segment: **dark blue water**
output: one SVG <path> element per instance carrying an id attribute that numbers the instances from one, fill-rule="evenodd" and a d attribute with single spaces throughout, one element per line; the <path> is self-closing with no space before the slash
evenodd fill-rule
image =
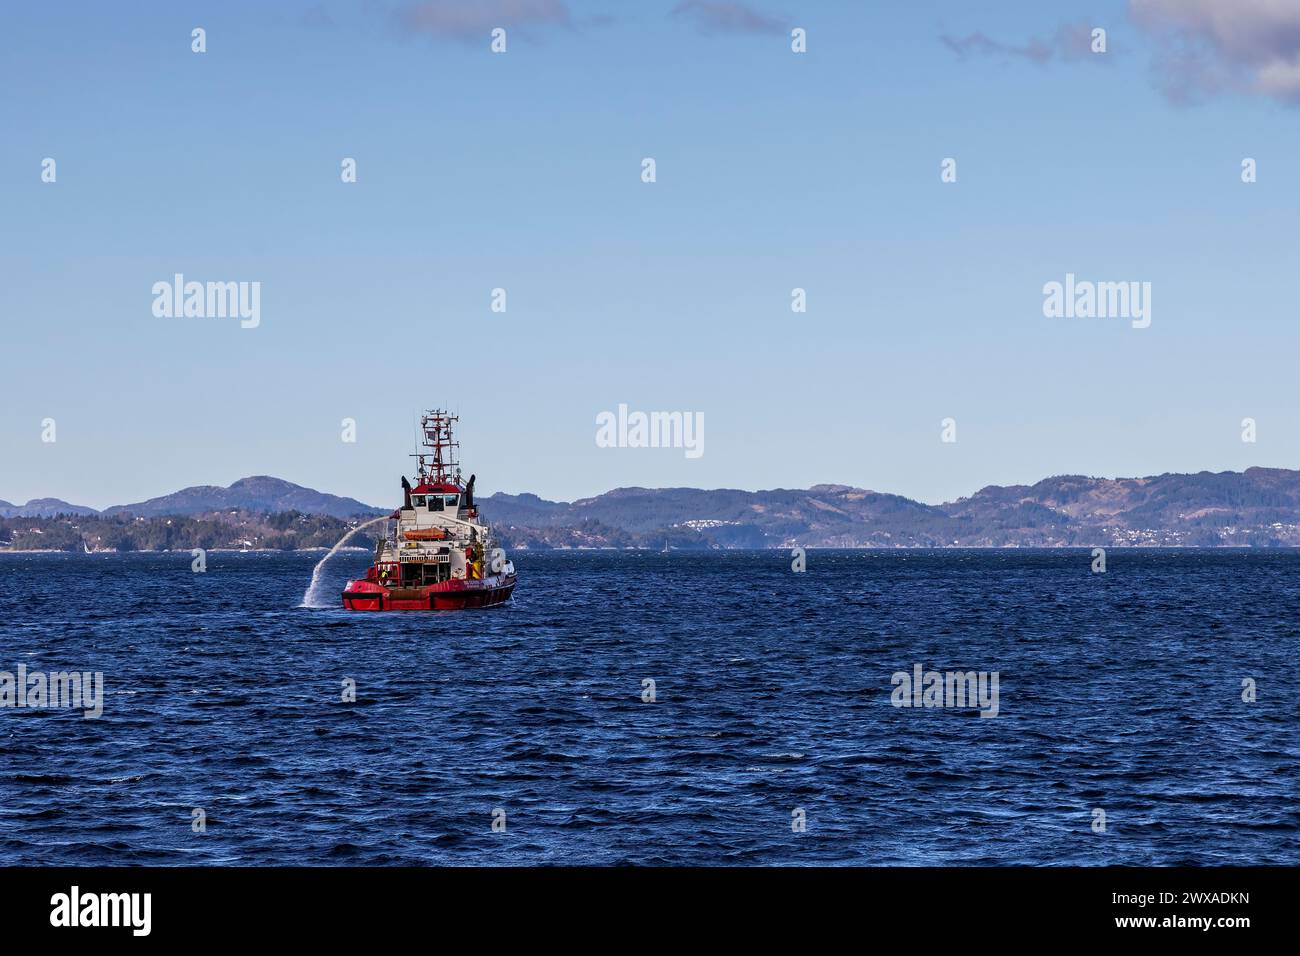
<path id="1" fill-rule="evenodd" d="M 1300 864 L 1297 713 L 1300 702 L 1300 555 L 1289 552 L 1110 551 L 1108 573 L 1092 575 L 1087 552 L 809 552 L 807 573 L 793 574 L 785 552 L 515 554 L 522 581 L 511 605 L 484 611 L 369 615 L 297 608 L 317 555 L 210 554 L 207 574 L 192 574 L 189 555 L 0 555 L 0 670 L 102 670 L 107 685 L 104 717 L 85 721 L 79 711 L 0 710 L 0 864 L 388 864 L 679 863 L 702 864 Z M 999 716 L 983 719 L 970 709 L 902 709 L 890 705 L 892 673 L 928 668 L 999 672 Z M 367 563 L 363 552 L 343 552 L 330 563 L 331 596 Z M 1242 678 L 1257 681 L 1258 701 L 1242 702 Z M 192 808 L 206 811 L 207 832 L 192 832 Z M 341 702 L 343 679 L 356 680 L 356 703 Z M 794 809 L 805 811 L 807 832 L 791 832 Z M 1094 808 L 1106 811 L 1106 833 L 1093 833 Z M 656 681 L 656 702 L 641 701 L 645 678 Z M 495 809 L 505 810 L 506 832 L 492 832 Z"/>

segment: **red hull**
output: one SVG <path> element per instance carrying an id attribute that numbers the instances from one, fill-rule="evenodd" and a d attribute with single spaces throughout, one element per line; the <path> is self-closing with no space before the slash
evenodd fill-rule
<path id="1" fill-rule="evenodd" d="M 349 582 L 342 594 L 345 609 L 362 611 L 419 610 L 450 610 L 487 607 L 503 603 L 510 598 L 516 583 L 516 576 L 493 575 L 481 580 L 448 580 L 435 585 L 407 588 L 391 588 L 365 579 Z"/>

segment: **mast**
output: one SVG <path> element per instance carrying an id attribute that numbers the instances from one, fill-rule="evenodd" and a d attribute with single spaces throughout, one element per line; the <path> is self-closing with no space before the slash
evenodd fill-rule
<path id="1" fill-rule="evenodd" d="M 453 423 L 459 419 L 442 409 L 428 410 L 421 416 L 422 451 L 410 456 L 417 458 L 417 468 L 420 484 L 453 484 L 459 487 L 462 483 L 457 451 L 459 444 L 453 437 Z"/>

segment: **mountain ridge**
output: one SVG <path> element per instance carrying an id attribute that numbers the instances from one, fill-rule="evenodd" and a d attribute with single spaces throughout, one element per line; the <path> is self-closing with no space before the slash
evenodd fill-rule
<path id="1" fill-rule="evenodd" d="M 51 498 L 34 499 L 21 506 L 0 500 L 0 517 L 52 517 L 58 514 L 69 514 L 81 516 L 129 514 L 144 518 L 187 516 L 229 510 L 239 510 L 267 513 L 296 511 L 306 514 L 319 514 L 342 518 L 378 514 L 388 510 L 365 504 L 355 499 L 328 494 L 271 476 L 260 475 L 242 478 L 225 487 L 210 485 L 189 486 L 173 493 L 130 504 L 116 505 L 100 510 Z"/>
<path id="2" fill-rule="evenodd" d="M 844 484 L 818 484 L 806 489 L 765 490 L 622 487 L 570 502 L 548 500 L 532 493 L 497 493 L 477 499 L 485 518 L 515 547 L 640 547 L 661 546 L 717 548 L 790 547 L 939 547 L 1074 546 L 1107 544 L 1300 546 L 1300 470 L 1253 466 L 1242 472 L 1172 473 L 1127 479 L 1058 474 L 1029 485 L 988 485 L 970 495 L 936 505 Z M 324 515 L 343 520 L 386 513 L 390 510 L 263 475 L 240 479 L 227 487 L 194 485 L 171 494 L 97 511 L 54 499 L 36 499 L 20 506 L 0 501 L 0 518 L 36 518 L 57 515 L 154 518 L 232 513 Z"/>

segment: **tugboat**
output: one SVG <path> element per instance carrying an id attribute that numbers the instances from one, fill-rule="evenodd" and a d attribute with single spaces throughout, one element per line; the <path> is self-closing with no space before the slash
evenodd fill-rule
<path id="1" fill-rule="evenodd" d="M 481 521 L 473 496 L 475 476 L 463 483 L 451 427 L 459 418 L 437 409 L 421 416 L 422 450 L 411 456 L 417 459 L 417 483 L 414 487 L 403 475 L 404 504 L 387 518 L 376 546 L 374 562 L 363 578 L 349 582 L 341 595 L 345 609 L 361 611 L 438 610 L 487 607 L 508 601 L 516 584 L 515 568 L 492 538 L 490 527 Z"/>

